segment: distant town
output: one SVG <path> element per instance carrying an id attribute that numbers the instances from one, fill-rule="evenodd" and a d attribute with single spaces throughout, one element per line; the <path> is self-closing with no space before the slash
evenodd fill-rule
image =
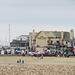
<path id="1" fill-rule="evenodd" d="M 33 31 L 28 34 L 30 35 L 22 35 L 18 36 L 18 38 L 12 40 L 14 41 L 10 42 L 10 47 L 15 48 L 13 47 L 18 47 L 22 49 L 26 48 L 27 50 L 29 48 L 31 50 L 35 50 L 36 47 L 57 47 L 55 48 L 64 47 L 73 47 L 74 49 L 75 45 L 74 31 L 73 29 L 71 30 L 69 31 L 71 32 L 59 31 L 43 31 L 35 32 L 35 30 L 33 30 Z"/>
<path id="2" fill-rule="evenodd" d="M 17 38 L 12 40 L 12 42 L 10 42 L 10 46 L 4 46 L 0 47 L 0 49 L 3 49 L 1 50 L 0 50 L 0 54 L 22 54 L 20 55 L 24 54 L 22 55 L 29 54 L 29 51 L 30 52 L 31 52 L 30 54 L 33 55 L 34 55 L 32 52 L 36 52 L 37 52 L 36 55 L 39 51 L 39 54 L 56 55 L 54 56 L 61 55 L 63 56 L 65 52 L 67 56 L 71 55 L 75 55 L 75 51 L 72 50 L 75 48 L 75 43 L 74 32 L 73 28 L 72 30 L 69 31 L 71 32 L 61 31 L 43 31 L 35 32 L 34 28 L 33 31 L 28 34 L 30 35 L 21 35 L 17 37 Z"/>

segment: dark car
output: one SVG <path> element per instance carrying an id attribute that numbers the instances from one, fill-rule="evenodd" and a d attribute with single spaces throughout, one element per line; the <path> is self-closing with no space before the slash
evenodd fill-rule
<path id="1" fill-rule="evenodd" d="M 65 57 L 74 56 L 74 52 L 72 47 L 68 47 L 67 50 L 64 51 L 64 55 Z"/>

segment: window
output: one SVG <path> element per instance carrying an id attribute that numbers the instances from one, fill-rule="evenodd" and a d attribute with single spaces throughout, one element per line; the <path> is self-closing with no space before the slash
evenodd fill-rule
<path id="1" fill-rule="evenodd" d="M 49 43 L 49 40 L 46 42 Z"/>
<path id="2" fill-rule="evenodd" d="M 21 43 L 20 46 L 21 47 L 25 47 L 25 43 Z"/>
<path id="3" fill-rule="evenodd" d="M 51 41 L 51 45 L 53 43 L 52 39 Z"/>
<path id="4" fill-rule="evenodd" d="M 15 44 L 11 44 L 11 47 L 16 47 L 16 45 Z"/>
<path id="5" fill-rule="evenodd" d="M 36 46 L 39 47 L 39 45 Z"/>
<path id="6" fill-rule="evenodd" d="M 59 44 L 59 41 L 57 41 L 57 44 Z"/>
<path id="7" fill-rule="evenodd" d="M 22 41 L 22 38 L 19 39 Z"/>
<path id="8" fill-rule="evenodd" d="M 68 44 L 68 42 L 65 43 Z"/>

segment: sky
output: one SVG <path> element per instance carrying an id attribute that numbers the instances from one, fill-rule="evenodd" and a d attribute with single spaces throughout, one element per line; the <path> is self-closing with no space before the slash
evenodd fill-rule
<path id="1" fill-rule="evenodd" d="M 72 29 L 74 29 L 75 31 L 75 0 L 0 0 L 0 45 L 8 45 L 9 43 L 9 23 L 10 25 L 10 37 L 11 41 L 21 35 L 28 35 L 30 31 L 31 33 L 33 29 L 37 32 L 42 31 L 40 30 L 49 31 L 55 31 L 53 30 L 62 31 L 68 31 L 68 32 Z"/>

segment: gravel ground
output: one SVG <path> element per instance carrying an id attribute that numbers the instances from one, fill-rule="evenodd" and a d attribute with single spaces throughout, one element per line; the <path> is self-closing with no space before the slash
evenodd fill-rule
<path id="1" fill-rule="evenodd" d="M 5 57 L 0 57 L 0 75 L 75 75 L 75 57 L 66 58 L 62 57 L 64 58 L 56 57 L 44 57 L 43 59 L 39 59 L 35 57 L 20 57 L 21 56 L 17 57 L 18 56 L 14 57 L 16 56 L 12 57 L 7 57 L 9 56 Z M 21 60 L 24 60 L 24 63 L 17 63 L 17 59 L 18 60 L 21 58 Z"/>
<path id="2" fill-rule="evenodd" d="M 19 65 L 17 66 L 0 66 L 0 75 L 75 75 L 75 66 L 65 65 L 67 66 L 61 65 L 28 65 L 30 66 L 26 65 L 28 66 L 23 65 Z"/>

